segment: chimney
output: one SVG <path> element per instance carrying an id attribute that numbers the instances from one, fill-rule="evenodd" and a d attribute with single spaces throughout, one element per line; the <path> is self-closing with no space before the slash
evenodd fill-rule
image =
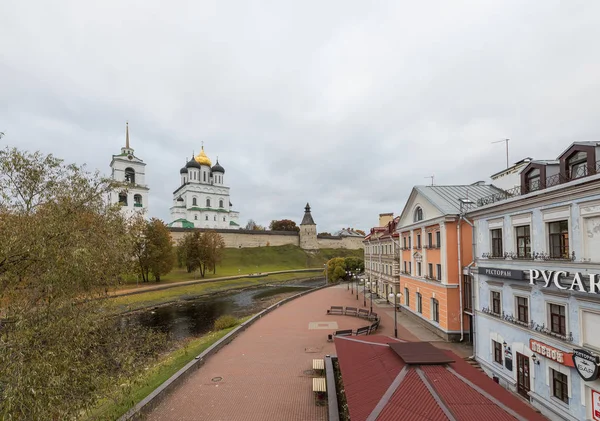
<path id="1" fill-rule="evenodd" d="M 379 214 L 379 227 L 385 227 L 389 222 L 393 220 L 393 212 L 391 213 L 383 213 Z"/>

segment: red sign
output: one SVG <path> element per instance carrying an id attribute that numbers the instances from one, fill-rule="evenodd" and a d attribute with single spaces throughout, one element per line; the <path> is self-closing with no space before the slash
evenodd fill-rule
<path id="1" fill-rule="evenodd" d="M 594 390 L 592 390 L 592 416 L 594 420 L 599 421 L 600 421 L 600 392 L 598 392 Z"/>
<path id="2" fill-rule="evenodd" d="M 548 345 L 542 342 L 530 338 L 530 349 L 535 353 L 545 357 L 563 365 L 570 367 L 575 367 L 573 360 L 573 353 L 568 353 Z"/>

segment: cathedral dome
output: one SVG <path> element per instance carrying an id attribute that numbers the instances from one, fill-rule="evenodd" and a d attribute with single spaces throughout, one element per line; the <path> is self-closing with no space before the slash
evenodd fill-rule
<path id="1" fill-rule="evenodd" d="M 211 161 L 207 156 L 204 151 L 203 147 L 202 146 L 201 152 L 194 158 L 196 162 L 202 165 L 206 165 L 210 167 L 212 165 Z"/>
<path id="2" fill-rule="evenodd" d="M 215 165 L 215 166 L 212 167 L 212 172 L 219 172 L 224 174 L 225 172 L 224 168 L 220 165 L 217 157 L 217 161 Z"/>
<path id="3" fill-rule="evenodd" d="M 187 167 L 184 167 L 180 169 L 180 174 L 188 173 Z"/>
<path id="4" fill-rule="evenodd" d="M 200 169 L 201 168 L 199 163 L 194 159 L 196 158 L 193 158 L 186 164 L 186 168 L 196 168 Z"/>

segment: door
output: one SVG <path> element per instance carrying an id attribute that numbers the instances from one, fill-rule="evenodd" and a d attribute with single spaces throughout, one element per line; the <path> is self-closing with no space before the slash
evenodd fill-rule
<path id="1" fill-rule="evenodd" d="M 388 285 L 386 282 L 385 287 L 385 293 L 386 301 L 389 303 Z"/>
<path id="2" fill-rule="evenodd" d="M 530 390 L 530 375 L 529 358 L 524 355 L 517 352 L 516 354 L 517 360 L 517 390 L 520 395 L 524 397 L 528 400 L 530 399 L 528 393 Z"/>

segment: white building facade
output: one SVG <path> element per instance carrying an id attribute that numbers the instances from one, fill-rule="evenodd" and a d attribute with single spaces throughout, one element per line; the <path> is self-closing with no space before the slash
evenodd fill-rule
<path id="1" fill-rule="evenodd" d="M 532 161 L 522 170 L 520 192 L 509 195 L 498 195 L 480 200 L 478 208 L 469 213 L 475 225 L 475 266 L 472 270 L 475 320 L 474 333 L 475 337 L 474 354 L 483 369 L 499 383 L 527 399 L 547 417 L 554 420 L 600 420 L 600 383 L 598 370 L 600 361 L 600 145 L 595 142 L 575 142 L 556 161 Z"/>
<path id="2" fill-rule="evenodd" d="M 168 226 L 182 228 L 194 228 L 235 229 L 239 228 L 239 213 L 233 210 L 230 200 L 230 188 L 225 185 L 225 170 L 217 161 L 214 167 L 202 148 L 201 152 L 190 160 L 180 171 L 180 185 L 173 193 L 173 201 L 171 209 L 171 222 Z"/>
<path id="3" fill-rule="evenodd" d="M 128 217 L 132 216 L 136 212 L 148 213 L 148 199 L 149 189 L 146 184 L 145 175 L 145 170 L 146 164 L 134 154 L 134 149 L 130 147 L 128 124 L 126 126 L 126 142 L 125 147 L 121 148 L 121 153 L 117 155 L 113 155 L 110 165 L 112 179 L 123 184 L 123 189 L 109 193 L 108 199 L 110 204 L 120 203 L 122 212 Z"/>

